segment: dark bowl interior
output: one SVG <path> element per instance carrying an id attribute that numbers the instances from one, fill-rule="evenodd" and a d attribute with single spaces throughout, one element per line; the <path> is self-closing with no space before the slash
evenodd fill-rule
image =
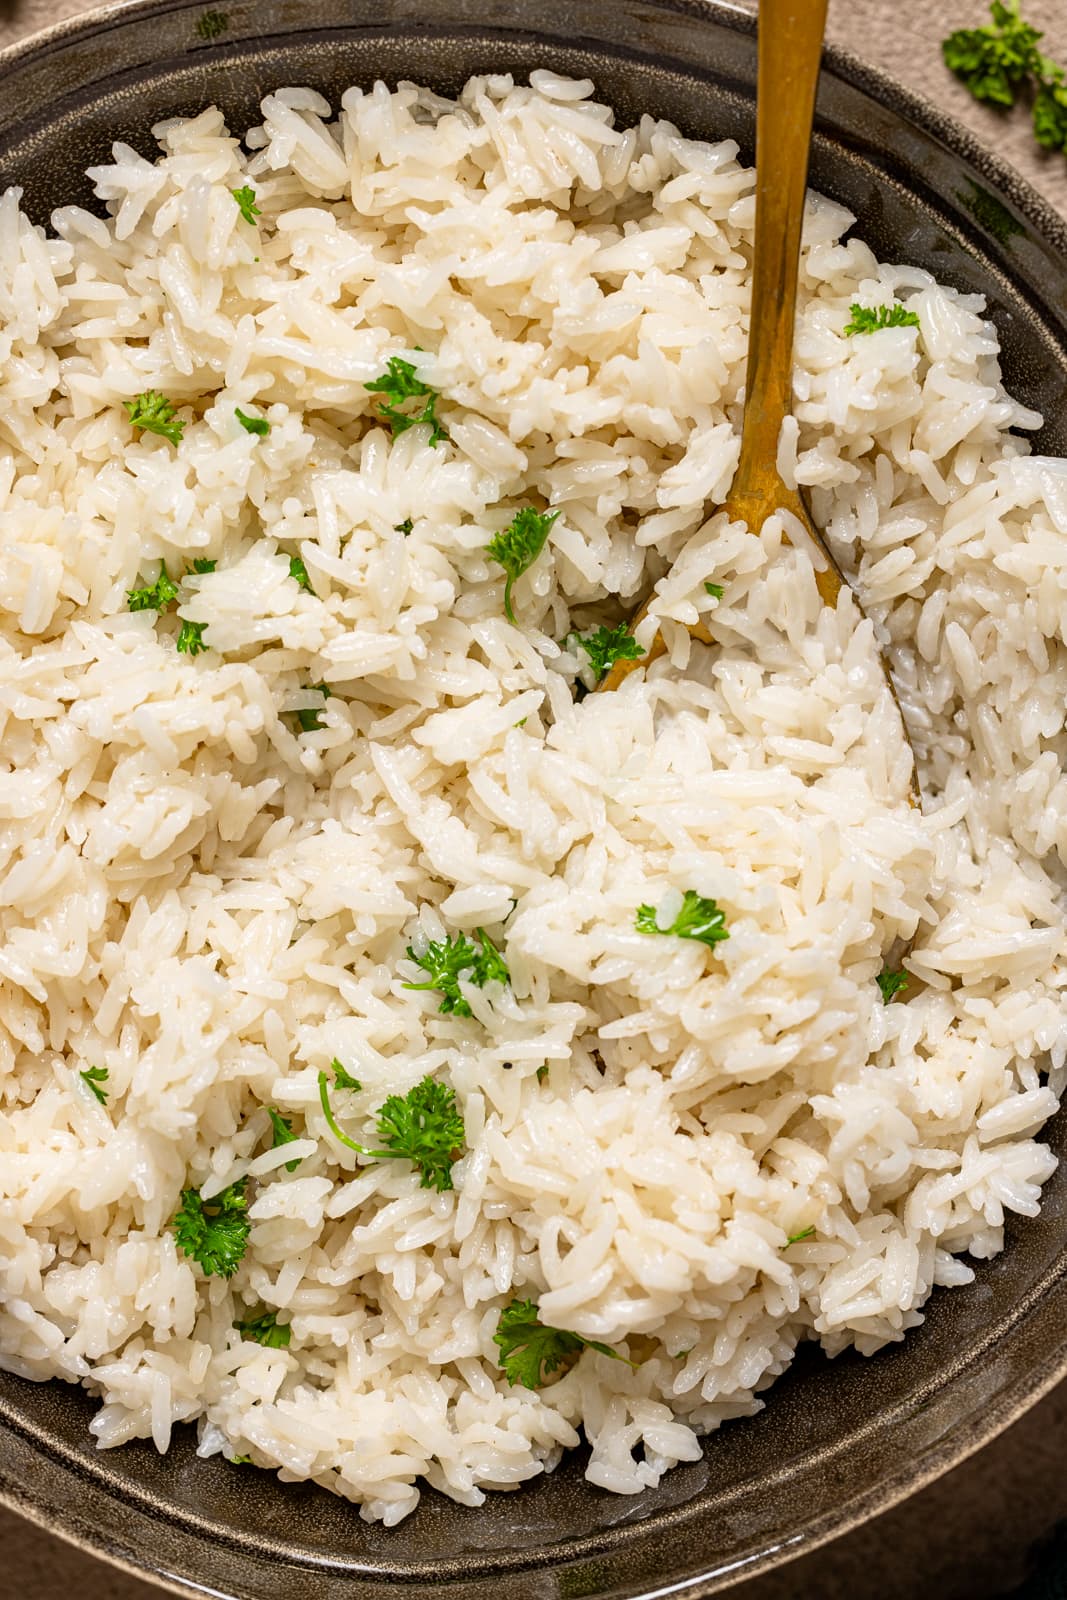
<path id="1" fill-rule="evenodd" d="M 580 1458 L 530 1486 L 469 1511 L 427 1491 L 417 1512 L 393 1532 L 363 1523 L 349 1505 L 309 1486 L 286 1486 L 264 1473 L 195 1459 L 192 1430 L 183 1429 L 165 1459 L 145 1442 L 99 1455 L 86 1430 L 94 1406 L 80 1390 L 0 1375 L 0 1496 L 58 1532 L 187 1594 L 266 1600 L 325 1600 L 329 1597 L 496 1600 L 673 1595 L 694 1600 L 814 1545 L 900 1498 L 984 1443 L 1067 1370 L 1067 1285 L 1064 1268 L 1067 1173 L 1050 1180 L 1040 1219 L 1009 1228 L 1008 1249 L 967 1288 L 933 1295 L 924 1326 L 870 1362 L 851 1354 L 830 1363 L 809 1348 L 776 1387 L 765 1412 L 713 1435 L 700 1462 L 675 1469 L 657 1490 L 633 1499 L 611 1497 L 584 1483 Z M 520 78 L 539 65 L 590 77 L 624 123 L 649 110 L 696 136 L 733 136 L 752 157 L 755 51 L 753 22 L 721 5 L 675 0 L 397 0 L 215 0 L 141 0 L 58 29 L 0 58 L 0 189 L 18 183 L 31 216 L 43 224 L 59 203 L 95 203 L 83 169 L 106 158 L 116 137 L 151 155 L 151 123 L 219 102 L 238 132 L 256 122 L 259 96 L 280 84 L 311 84 L 335 100 L 347 84 L 410 78 L 453 92 L 473 71 L 510 71 Z M 984 293 L 1001 336 L 1009 386 L 1048 419 L 1035 448 L 1067 455 L 1067 228 L 1022 181 L 934 111 L 862 64 L 831 51 L 820 91 L 811 183 L 855 212 L 857 230 L 881 256 L 922 265 L 955 287 Z M 1062 1116 L 1050 1130 L 1057 1149 L 1065 1142 Z"/>

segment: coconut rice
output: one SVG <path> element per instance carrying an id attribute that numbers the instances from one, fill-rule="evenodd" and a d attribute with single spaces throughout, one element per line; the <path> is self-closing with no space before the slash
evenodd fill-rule
<path id="1" fill-rule="evenodd" d="M 413 86 L 347 91 L 339 112 L 305 88 L 269 94 L 243 148 L 217 110 L 159 126 L 156 162 L 123 145 L 91 176 L 109 219 L 61 208 L 48 235 L 28 224 L 14 189 L 0 201 L 0 1088 L 0 1363 L 19 1375 L 81 1383 L 100 1399 L 92 1433 L 106 1448 L 196 1422 L 201 1448 L 324 1485 L 390 1525 L 413 1510 L 424 1482 L 468 1506 L 554 1467 L 585 1431 L 591 1483 L 627 1495 L 654 1484 L 724 1421 L 754 1413 L 802 1339 L 871 1354 L 917 1325 L 933 1287 L 963 1285 L 1002 1246 L 1006 1213 L 1034 1216 L 1055 1160 L 1039 1136 L 1063 1084 L 1067 462 L 1032 457 L 1021 434 L 1041 421 L 1005 393 L 985 307 L 910 266 L 879 264 L 836 204 L 810 197 L 802 252 L 794 411 L 779 452 L 863 599 L 821 608 L 810 563 L 774 518 L 755 534 L 705 510 L 726 497 L 739 453 L 754 183 L 732 143 L 698 144 L 651 118 L 620 132 L 587 81 L 474 78 L 454 104 Z M 450 1192 L 423 1188 L 410 1161 L 364 1159 L 339 1142 L 324 1119 L 317 1077 L 336 1058 L 362 1086 L 334 1103 L 348 1133 L 367 1144 L 381 1102 L 431 1076 L 454 1089 L 466 1129 Z M 513 1298 L 537 1300 L 541 1322 L 609 1345 L 634 1365 L 588 1349 L 536 1391 L 506 1381 L 493 1333 Z M 187 1188 L 207 1198 L 245 1180 L 252 1235 L 234 1277 L 209 1276 L 177 1246 L 172 1219 Z M 627 615 L 651 584 L 669 655 L 595 698 L 577 633 Z M 442 1013 L 407 951 L 481 927 L 502 951 L 511 983 L 462 984 L 471 1015 Z M 446 442 L 415 426 L 391 438 L 371 383 L 397 355 L 438 392 Z M 526 504 L 560 511 L 505 620 L 502 572 L 485 545 Z M 666 928 L 689 888 L 723 908 L 730 938 L 715 946 L 635 930 L 643 902 Z M 201 559 L 217 566 L 183 583 L 177 615 L 129 611 L 127 592 Z M 186 424 L 180 443 L 131 428 L 124 402 L 149 389 L 166 394 Z M 846 337 L 854 304 L 906 303 L 920 324 Z M 911 755 L 872 645 L 886 643 L 918 760 L 923 809 L 909 804 Z M 260 1309 L 290 1327 L 288 1348 L 261 1346 L 233 1326 Z M 888 964 L 911 974 L 906 992 L 886 1005 L 875 980 Z M 203 625 L 203 654 L 175 650 L 181 621 Z M 273 1149 L 268 1106 L 290 1121 L 296 1139 Z M 247 184 L 261 213 L 246 221 L 231 192 Z M 245 432 L 235 410 L 268 420 L 268 435 Z"/>

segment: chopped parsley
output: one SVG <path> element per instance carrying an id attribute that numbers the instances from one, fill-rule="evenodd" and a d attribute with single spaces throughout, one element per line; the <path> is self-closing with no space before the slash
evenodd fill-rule
<path id="1" fill-rule="evenodd" d="M 896 994 L 905 991 L 910 978 L 905 970 L 892 970 L 886 967 L 878 975 L 876 979 L 884 1004 L 889 1004 Z"/>
<path id="2" fill-rule="evenodd" d="M 516 513 L 508 527 L 494 537 L 486 547 L 487 554 L 504 569 L 506 576 L 504 603 L 505 616 L 512 625 L 517 625 L 511 602 L 512 589 L 515 581 L 527 571 L 543 550 L 550 529 L 561 513 L 557 511 L 542 513 L 531 507 L 524 507 Z"/>
<path id="3" fill-rule="evenodd" d="M 271 1348 L 286 1348 L 290 1345 L 291 1331 L 289 1324 L 278 1324 L 276 1312 L 264 1310 L 258 1314 L 245 1319 L 235 1319 L 233 1325 L 243 1338 Z"/>
<path id="4" fill-rule="evenodd" d="M 363 1088 L 360 1081 L 348 1073 L 348 1072 L 337 1058 L 333 1058 L 331 1065 L 337 1087 L 358 1092 Z"/>
<path id="5" fill-rule="evenodd" d="M 297 1136 L 293 1132 L 291 1121 L 282 1116 L 280 1112 L 274 1107 L 267 1107 L 268 1115 L 271 1121 L 273 1133 L 271 1148 L 278 1148 L 296 1140 Z M 286 1172 L 294 1172 L 299 1165 L 302 1158 L 297 1158 L 284 1163 Z"/>
<path id="6" fill-rule="evenodd" d="M 242 428 L 247 432 L 254 435 L 265 436 L 270 433 L 270 424 L 267 419 L 248 415 L 239 407 L 235 407 L 235 416 Z"/>
<path id="7" fill-rule="evenodd" d="M 815 1225 L 811 1225 L 795 1234 L 789 1235 L 785 1243 L 781 1248 L 784 1249 L 813 1236 L 815 1232 Z"/>
<path id="8" fill-rule="evenodd" d="M 79 1072 L 80 1077 L 102 1106 L 106 1106 L 108 1097 L 108 1090 L 99 1086 L 109 1079 L 109 1069 L 93 1066 Z"/>
<path id="9" fill-rule="evenodd" d="M 253 224 L 256 218 L 261 214 L 260 209 L 256 203 L 257 197 L 256 191 L 247 184 L 231 191 L 243 219 L 246 223 Z"/>
<path id="10" fill-rule="evenodd" d="M 407 956 L 429 976 L 421 983 L 405 982 L 404 987 L 410 990 L 436 990 L 442 995 L 439 1012 L 470 1018 L 472 1011 L 459 986 L 461 978 L 481 989 L 490 981 L 509 982 L 510 974 L 506 962 L 484 930 L 476 929 L 477 945 L 472 944 L 464 935 L 447 935 L 444 941 L 429 943 L 423 953 L 417 954 L 413 946 L 407 946 Z"/>
<path id="11" fill-rule="evenodd" d="M 555 1372 L 571 1363 L 571 1358 L 588 1348 L 620 1361 L 628 1360 L 607 1345 L 572 1332 L 547 1326 L 539 1321 L 537 1301 L 515 1299 L 501 1312 L 493 1339 L 500 1351 L 498 1363 L 511 1385 L 520 1385 L 531 1390 L 544 1386 Z"/>
<path id="12" fill-rule="evenodd" d="M 612 628 L 601 626 L 592 634 L 586 637 L 571 635 L 568 643 L 572 639 L 585 653 L 595 677 L 599 681 L 618 660 L 637 660 L 645 654 L 645 650 L 637 644 L 626 623 L 622 622 Z"/>
<path id="13" fill-rule="evenodd" d="M 536 1069 L 536 1080 L 540 1084 L 546 1081 L 549 1075 L 549 1065 L 543 1064 Z"/>
<path id="14" fill-rule="evenodd" d="M 321 709 L 317 707 L 299 709 L 295 714 L 301 730 L 305 732 L 319 731 L 324 726 L 322 719 L 323 713 Z M 332 691 L 324 682 L 309 686 L 311 689 L 320 693 L 324 699 L 332 698 Z"/>
<path id="15" fill-rule="evenodd" d="M 123 402 L 132 426 L 142 431 L 157 434 L 167 439 L 176 446 L 180 444 L 185 424 L 184 420 L 177 418 L 175 406 L 159 391 L 149 390 L 138 395 L 131 400 Z"/>
<path id="16" fill-rule="evenodd" d="M 343 1144 L 360 1154 L 376 1159 L 409 1159 L 419 1172 L 421 1187 L 443 1192 L 454 1188 L 450 1169 L 465 1149 L 465 1129 L 453 1089 L 427 1075 L 404 1096 L 390 1095 L 377 1112 L 377 1135 L 382 1148 L 369 1148 L 354 1141 L 340 1129 L 330 1105 L 328 1080 L 325 1071 L 318 1073 L 320 1103 L 330 1129 Z M 338 1077 L 339 1063 L 333 1061 L 337 1087 L 361 1087 L 344 1072 L 345 1083 Z"/>
<path id="17" fill-rule="evenodd" d="M 301 589 L 313 595 L 314 591 L 303 559 L 299 556 L 291 556 L 289 563 L 289 576 L 295 580 Z"/>
<path id="18" fill-rule="evenodd" d="M 177 1245 L 184 1255 L 196 1260 L 205 1274 L 230 1278 L 237 1270 L 246 1250 L 250 1227 L 247 1215 L 246 1180 L 240 1180 L 205 1202 L 196 1188 L 182 1190 L 180 1207 L 172 1219 Z"/>
<path id="19" fill-rule="evenodd" d="M 665 928 L 659 925 L 655 908 L 645 903 L 638 907 L 635 924 L 637 931 L 647 934 L 671 935 L 701 942 L 710 948 L 729 937 L 724 917 L 715 900 L 698 895 L 695 890 L 689 889 L 684 892 L 682 905 L 671 924 Z"/>
<path id="20" fill-rule="evenodd" d="M 180 582 L 175 582 L 168 573 L 165 562 L 161 562 L 159 575 L 155 583 L 127 591 L 127 603 L 130 611 L 154 610 L 161 613 L 170 609 L 180 599 Z M 209 649 L 202 636 L 208 624 L 181 619 L 176 642 L 177 652 L 194 656 Z M 215 571 L 217 562 L 209 558 L 196 558 L 184 576 L 203 575 Z"/>
<path id="21" fill-rule="evenodd" d="M 178 652 L 194 656 L 207 650 L 209 646 L 203 641 L 203 635 L 208 623 L 196 622 L 181 618 L 180 626 L 176 642 L 176 648 Z"/>
<path id="22" fill-rule="evenodd" d="M 975 99 L 1002 108 L 1012 108 L 1020 91 L 1032 90 L 1032 122 L 1035 141 L 1045 150 L 1067 152 L 1067 86 L 1064 69 L 1041 53 L 1038 46 L 1044 34 L 1021 18 L 1019 0 L 992 0 L 990 25 L 954 31 L 942 43 L 942 54 L 947 67 L 958 76 Z"/>
<path id="23" fill-rule="evenodd" d="M 724 594 L 724 586 L 714 582 L 706 581 L 704 587 L 706 593 L 717 600 L 721 600 Z"/>
<path id="24" fill-rule="evenodd" d="M 405 519 L 400 523 L 394 526 L 394 531 L 400 532 L 406 537 L 410 535 L 413 530 L 413 521 L 410 517 Z"/>
<path id="25" fill-rule="evenodd" d="M 168 574 L 165 562 L 161 562 L 159 574 L 155 583 L 127 591 L 127 599 L 128 609 L 132 612 L 151 610 L 164 611 L 178 599 L 179 587 Z"/>
<path id="26" fill-rule="evenodd" d="M 437 418 L 435 410 L 439 394 L 416 375 L 415 365 L 398 357 L 388 357 L 386 373 L 365 385 L 368 390 L 384 396 L 380 404 L 382 417 L 388 420 L 394 438 L 413 426 L 424 423 L 430 426 L 430 445 L 435 446 L 449 437 Z M 413 399 L 425 401 L 421 409 L 413 411 L 399 409 Z"/>
<path id="27" fill-rule="evenodd" d="M 226 1458 L 232 1464 L 239 1465 L 254 1464 L 252 1456 L 245 1454 L 241 1454 Z"/>
<path id="28" fill-rule="evenodd" d="M 875 308 L 867 308 L 853 302 L 850 307 L 851 317 L 843 331 L 845 336 L 868 334 L 890 328 L 921 325 L 917 314 L 896 303 L 891 306 L 882 305 Z"/>

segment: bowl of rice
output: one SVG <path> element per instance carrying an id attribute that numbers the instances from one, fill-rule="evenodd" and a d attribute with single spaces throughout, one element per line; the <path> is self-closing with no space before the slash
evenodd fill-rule
<path id="1" fill-rule="evenodd" d="M 183 1595 L 392 1598 L 706 1595 L 818 1544 L 916 1489 L 994 1436 L 1065 1372 L 1060 1093 L 1064 1084 L 1067 620 L 1066 228 L 1024 184 L 934 111 L 849 57 L 827 52 L 802 250 L 793 413 L 778 452 L 853 586 L 830 612 L 777 516 L 753 531 L 718 513 L 738 458 L 751 256 L 754 23 L 724 6 L 668 0 L 493 5 L 291 1 L 283 9 L 138 0 L 60 27 L 6 54 L 0 125 L 0 618 L 5 770 L 0 780 L 0 1496 L 51 1529 Z M 610 694 L 591 694 L 612 660 L 646 655 L 658 629 L 668 650 Z"/>

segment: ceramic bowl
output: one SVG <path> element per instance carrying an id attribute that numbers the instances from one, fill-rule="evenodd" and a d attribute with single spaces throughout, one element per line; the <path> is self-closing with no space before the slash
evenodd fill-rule
<path id="1" fill-rule="evenodd" d="M 79 1389 L 0 1376 L 0 1497 L 56 1532 L 180 1594 L 245 1600 L 630 1600 L 664 1594 L 695 1600 L 811 1548 L 898 1501 L 991 1439 L 1067 1371 L 1067 1279 L 1064 1256 L 1067 1168 L 1049 1182 L 1040 1218 L 1009 1227 L 1006 1250 L 966 1288 L 933 1294 L 923 1326 L 870 1361 L 851 1353 L 832 1362 L 806 1348 L 757 1417 L 728 1425 L 708 1440 L 702 1460 L 670 1472 L 656 1492 L 614 1498 L 584 1483 L 580 1454 L 546 1478 L 467 1510 L 427 1490 L 415 1514 L 394 1531 L 361 1522 L 352 1506 L 308 1485 L 284 1485 L 268 1473 L 195 1458 L 192 1429 L 181 1429 L 165 1458 L 146 1442 L 98 1454 L 86 1429 L 94 1406 Z M 152 155 L 151 124 L 217 102 L 237 132 L 256 123 L 259 96 L 278 85 L 310 83 L 335 101 L 347 84 L 414 79 L 453 92 L 475 71 L 526 73 L 538 66 L 591 78 L 625 125 L 645 111 L 670 118 L 691 136 L 734 137 L 752 158 L 756 43 L 753 20 L 722 5 L 678 0 L 258 0 L 136 0 L 56 28 L 0 56 L 0 189 L 18 183 L 35 221 L 63 202 L 94 205 L 84 168 L 106 160 L 116 137 Z M 946 118 L 861 62 L 829 50 L 820 91 L 811 183 L 855 212 L 857 230 L 882 258 L 919 264 L 961 290 L 983 292 L 999 331 L 1008 386 L 1049 419 L 1034 448 L 1067 455 L 1067 227 L 1024 182 Z M 1060 1118 L 1050 1136 L 1064 1145 Z"/>

